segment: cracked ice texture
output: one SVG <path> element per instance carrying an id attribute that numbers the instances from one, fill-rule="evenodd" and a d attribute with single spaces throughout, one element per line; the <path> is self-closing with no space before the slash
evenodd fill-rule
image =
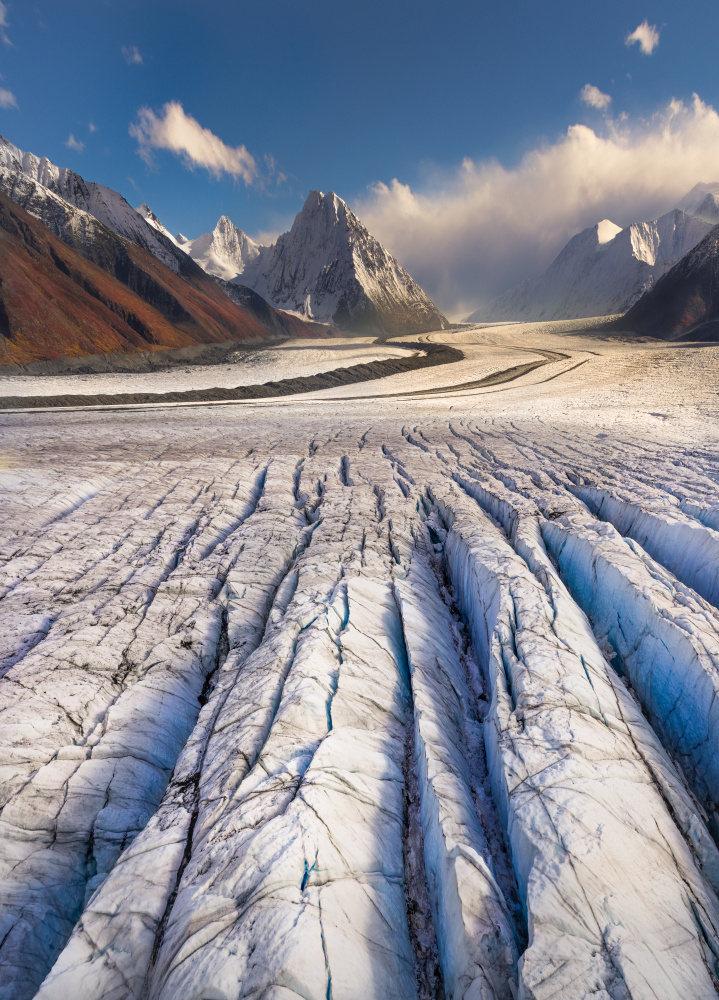
<path id="1" fill-rule="evenodd" d="M 477 644 L 487 660 L 493 696 L 486 736 L 496 794 L 509 831 L 515 867 L 528 914 L 530 944 L 521 961 L 521 989 L 527 997 L 614 995 L 623 987 L 630 996 L 713 996 L 714 987 L 708 967 L 719 931 L 719 906 L 697 870 L 691 845 L 683 838 L 636 745 L 639 716 L 627 723 L 631 708 L 611 679 L 598 648 L 588 640 L 584 650 L 567 641 L 573 630 L 538 579 L 489 519 L 454 491 L 431 491 L 448 531 L 446 555 Z M 650 883 L 654 899 L 663 903 L 649 913 L 639 904 Z M 648 821 L 659 830 L 659 843 L 649 843 L 640 828 Z M 578 911 L 575 900 L 592 895 L 593 903 Z M 716 850 L 706 841 L 711 866 L 716 865 Z"/>
<path id="2" fill-rule="evenodd" d="M 717 611 L 699 594 L 702 547 L 672 544 L 677 527 L 709 533 L 718 504 L 719 456 L 706 449 L 682 458 L 659 448 L 640 461 L 629 444 L 434 417 L 402 427 L 393 421 L 333 421 L 311 411 L 276 423 L 208 410 L 165 418 L 119 414 L 78 427 L 77 445 L 66 444 L 61 478 L 47 459 L 16 473 L 36 491 L 33 506 L 9 488 L 2 509 L 0 617 L 5 675 L 0 680 L 2 809 L 3 989 L 12 1000 L 131 1000 L 188 997 L 430 998 L 437 975 L 447 1000 L 625 998 L 715 997 L 719 943 L 719 857 L 708 828 L 714 800 L 709 785 L 717 735 L 706 720 Z M 617 592 L 627 608 L 641 608 L 637 633 L 682 632 L 652 689 L 639 662 L 630 671 L 607 612 Z M 684 747 L 672 725 L 667 692 L 676 683 L 706 731 L 700 746 Z M 592 488 L 632 505 L 631 519 L 602 521 L 577 497 Z M 666 547 L 644 551 L 632 526 L 660 518 Z M 118 426 L 141 430 L 118 443 Z"/>

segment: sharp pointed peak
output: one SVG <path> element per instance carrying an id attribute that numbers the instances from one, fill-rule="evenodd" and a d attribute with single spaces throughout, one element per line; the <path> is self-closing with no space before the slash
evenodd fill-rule
<path id="1" fill-rule="evenodd" d="M 606 218 L 597 223 L 595 227 L 599 244 L 604 244 L 612 241 L 617 234 L 622 231 L 622 227 L 610 220 Z"/>

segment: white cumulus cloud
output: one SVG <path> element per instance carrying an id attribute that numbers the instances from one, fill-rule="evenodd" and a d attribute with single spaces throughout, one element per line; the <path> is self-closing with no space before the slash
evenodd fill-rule
<path id="1" fill-rule="evenodd" d="M 75 138 L 74 134 L 70 133 L 67 140 L 65 141 L 64 145 L 68 148 L 78 152 L 82 152 L 85 147 L 85 143 Z"/>
<path id="2" fill-rule="evenodd" d="M 128 64 L 128 65 L 139 64 L 143 64 L 143 59 L 136 45 L 128 46 L 122 45 L 121 50 L 122 54 Z"/>
<path id="3" fill-rule="evenodd" d="M 632 32 L 628 34 L 625 40 L 626 45 L 638 44 L 642 52 L 647 55 L 651 55 L 655 48 L 659 45 L 660 33 L 655 25 L 651 25 L 645 20 Z"/>
<path id="4" fill-rule="evenodd" d="M 0 88 L 0 107 L 6 109 L 12 108 L 17 109 L 18 107 L 16 97 L 10 90 L 4 88 Z"/>
<path id="5" fill-rule="evenodd" d="M 152 149 L 166 149 L 182 157 L 186 165 L 191 169 L 197 166 L 206 168 L 213 176 L 218 177 L 225 173 L 235 178 L 242 178 L 249 186 L 257 176 L 257 163 L 244 145 L 231 147 L 185 112 L 180 102 L 172 101 L 165 104 L 158 115 L 147 106 L 139 109 L 137 122 L 130 124 L 130 133 L 139 143 L 139 153 L 150 166 L 153 161 Z"/>
<path id="6" fill-rule="evenodd" d="M 580 99 L 589 106 L 600 110 L 604 110 L 608 108 L 611 102 L 611 96 L 603 92 L 597 87 L 591 84 L 586 84 L 582 89 L 580 93 Z"/>
<path id="7" fill-rule="evenodd" d="M 690 103 L 674 100 L 647 120 L 635 121 L 625 116 L 606 120 L 600 132 L 581 124 L 573 125 L 553 143 L 546 143 L 528 152 L 516 167 L 508 168 L 495 160 L 477 162 L 467 159 L 455 171 L 428 177 L 422 189 L 414 189 L 397 179 L 376 185 L 352 205 L 359 216 L 446 312 L 455 313 L 476 307 L 512 285 L 541 273 L 573 234 L 607 217 L 622 226 L 638 220 L 652 219 L 673 207 L 698 181 L 719 181 L 719 114 L 696 95 Z"/>

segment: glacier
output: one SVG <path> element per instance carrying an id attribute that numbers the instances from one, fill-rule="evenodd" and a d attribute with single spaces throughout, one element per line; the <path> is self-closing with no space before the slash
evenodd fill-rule
<path id="1" fill-rule="evenodd" d="M 719 349 L 612 343 L 560 326 L 438 330 L 425 339 L 462 345 L 465 358 L 435 374 L 402 373 L 376 382 L 242 404 L 29 410 L 0 413 L 0 961 L 7 1000 L 327 999 L 478 1000 L 680 1000 L 716 997 L 719 979 L 719 737 L 715 704 L 719 673 L 719 615 L 715 575 L 719 473 L 715 371 Z M 282 355 L 290 371 L 298 349 Z"/>

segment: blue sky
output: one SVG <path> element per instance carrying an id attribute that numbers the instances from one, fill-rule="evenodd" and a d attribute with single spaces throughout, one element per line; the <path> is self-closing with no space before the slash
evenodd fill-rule
<path id="1" fill-rule="evenodd" d="M 250 2 L 54 0 L 7 0 L 4 18 L 8 44 L 0 45 L 0 131 L 17 144 L 121 191 L 134 205 L 146 200 L 169 228 L 193 236 L 212 227 L 223 212 L 251 234 L 283 230 L 311 188 L 332 189 L 365 212 L 390 248 L 412 258 L 421 227 L 410 235 L 394 200 L 372 187 L 397 181 L 439 211 L 448 189 L 456 189 L 465 159 L 480 167 L 495 159 L 508 171 L 519 169 L 527 156 L 565 140 L 569 126 L 585 123 L 597 136 L 616 129 L 637 129 L 676 99 L 689 106 L 694 92 L 711 108 L 719 107 L 715 41 L 719 34 L 719 4 L 622 2 L 408 3 L 401 0 L 352 4 L 322 0 Z M 177 102 L 185 115 L 231 150 L 246 149 L 245 174 L 188 167 L 187 157 L 154 145 L 146 123 L 144 160 L 129 129 L 145 107 L 154 123 L 163 122 L 167 102 Z M 473 302 L 471 276 L 452 289 L 447 281 L 431 290 L 447 304 Z M 625 38 L 644 21 L 660 33 L 651 55 Z M 590 107 L 579 96 L 587 83 L 612 100 L 602 108 Z M 479 260 L 477 283 L 479 297 L 510 278 L 504 273 L 487 286 Z M 404 260 L 426 284 L 434 261 Z M 545 265 L 548 247 L 529 255 L 524 269 Z M 651 189 L 659 210 L 668 180 Z M 633 202 L 615 204 L 609 196 L 607 207 L 632 214 Z M 678 184 L 693 176 L 689 163 Z M 637 211 L 651 210 L 639 197 Z M 571 231 L 574 215 L 561 223 Z"/>

